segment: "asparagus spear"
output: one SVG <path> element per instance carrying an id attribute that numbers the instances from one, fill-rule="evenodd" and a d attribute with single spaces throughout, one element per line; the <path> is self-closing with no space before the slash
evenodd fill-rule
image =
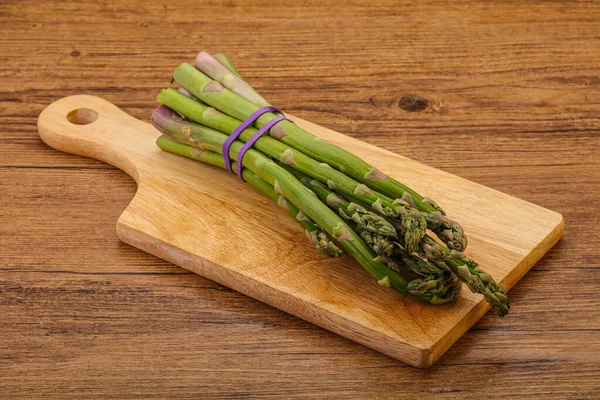
<path id="1" fill-rule="evenodd" d="M 255 149 L 250 149 L 243 158 L 243 166 L 274 187 L 275 191 L 286 198 L 330 235 L 368 272 L 383 286 L 390 287 L 401 293 L 413 296 L 423 301 L 435 304 L 441 301 L 438 294 L 428 295 L 414 295 L 410 292 L 409 283 L 404 277 L 397 272 L 378 262 L 374 261 L 375 255 L 359 236 L 333 211 L 316 197 L 291 174 Z M 222 133 L 200 125 L 194 124 L 179 117 L 171 110 L 164 106 L 160 106 L 154 113 L 152 117 L 152 123 L 160 132 L 173 140 L 169 143 L 172 147 L 170 151 L 193 158 L 195 152 L 206 150 L 219 153 L 226 138 Z M 243 144 L 236 140 L 231 147 L 231 157 L 236 158 Z"/>
<path id="2" fill-rule="evenodd" d="M 412 280 L 407 281 L 405 293 L 434 304 L 442 304 L 450 302 L 454 300 L 458 293 L 454 283 L 448 280 L 433 276 L 421 277 L 411 277 Z M 161 136 L 157 141 L 157 145 L 163 150 L 200 161 L 223 168 L 225 168 L 222 155 L 206 150 L 201 150 L 195 147 L 177 142 L 166 136 Z M 245 167 L 242 171 L 244 178 L 254 187 L 257 183 L 260 187 L 259 190 L 270 197 L 277 197 L 279 203 L 283 197 L 275 192 L 275 189 L 252 172 Z M 386 285 L 390 283 L 389 278 L 385 278 L 379 283 Z M 396 272 L 402 276 L 403 271 L 396 267 L 391 272 Z M 235 161 L 232 168 L 237 168 Z"/>
<path id="3" fill-rule="evenodd" d="M 447 218 L 444 211 L 433 201 L 420 195 L 413 190 L 383 173 L 353 154 L 318 138 L 307 131 L 288 121 L 283 121 L 270 130 L 270 135 L 284 142 L 315 159 L 328 164 L 373 189 L 385 194 L 389 197 L 402 200 L 427 214 L 428 226 L 449 248 L 461 251 L 467 246 L 467 239 L 458 223 Z M 196 60 L 196 66 L 201 72 L 188 63 L 183 63 L 175 70 L 174 79 L 179 84 L 210 105 L 239 120 L 244 120 L 259 108 L 270 104 L 249 85 L 236 76 L 226 67 L 205 52 L 201 52 Z M 256 125 L 260 128 L 276 116 L 272 113 L 265 113 L 257 120 Z M 234 76 L 235 79 L 223 79 L 223 76 Z"/>
<path id="4" fill-rule="evenodd" d="M 330 168 L 327 164 L 321 163 L 280 141 L 264 135 L 254 144 L 255 148 L 289 166 L 326 184 L 330 187 L 353 196 L 367 203 L 380 213 L 401 222 L 405 229 L 405 242 L 408 248 L 412 251 L 424 235 L 426 228 L 426 221 L 422 216 L 415 213 L 409 204 L 400 200 L 393 201 L 388 197 L 373 191 L 337 170 Z M 239 125 L 240 121 L 236 120 L 185 96 L 173 89 L 163 89 L 156 99 L 161 103 L 195 121 L 223 132 L 229 134 Z M 257 132 L 256 128 L 248 128 L 241 133 L 239 139 L 246 142 Z"/>

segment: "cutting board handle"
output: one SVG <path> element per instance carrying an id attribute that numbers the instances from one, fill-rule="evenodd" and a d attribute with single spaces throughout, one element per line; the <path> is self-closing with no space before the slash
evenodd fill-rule
<path id="1" fill-rule="evenodd" d="M 115 166 L 127 173 L 139 182 L 139 167 L 149 155 L 160 150 L 153 144 L 159 133 L 152 126 L 134 118 L 104 99 L 88 95 L 75 95 L 63 98 L 53 103 L 43 110 L 38 119 L 38 129 L 41 139 L 50 146 L 58 150 L 100 160 Z"/>

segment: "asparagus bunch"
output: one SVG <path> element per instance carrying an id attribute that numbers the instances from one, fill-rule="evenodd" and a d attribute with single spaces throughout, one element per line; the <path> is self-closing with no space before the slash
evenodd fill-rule
<path id="1" fill-rule="evenodd" d="M 301 223 L 320 250 L 336 257 L 341 253 L 335 242 L 357 260 L 381 284 L 432 303 L 448 302 L 457 296 L 461 279 L 472 291 L 482 293 L 487 300 L 502 316 L 508 312 L 508 298 L 501 287 L 473 261 L 462 254 L 467 242 L 460 225 L 449 219 L 437 204 L 384 174 L 354 155 L 316 137 L 289 121 L 282 121 L 268 131 L 269 135 L 261 137 L 244 157 L 244 179 L 262 193 L 286 206 L 289 213 L 300 217 Z M 159 107 L 153 117 L 153 124 L 165 135 L 157 143 L 165 150 L 215 165 L 224 162 L 219 154 L 224 141 L 248 116 L 269 103 L 244 81 L 225 55 L 211 56 L 203 51 L 196 59 L 196 68 L 185 62 L 176 68 L 173 79 L 181 86 L 180 92 L 173 89 L 162 89 L 157 100 L 168 107 Z M 242 145 L 258 131 L 255 127 L 245 129 L 231 148 L 230 158 L 235 159 Z M 254 124 L 259 129 L 276 116 L 272 113 L 265 113 Z M 426 229 L 431 230 L 445 243 L 445 247 L 426 234 Z"/>
<path id="2" fill-rule="evenodd" d="M 258 177 L 272 186 L 274 191 L 285 198 L 319 226 L 329 235 L 368 272 L 383 286 L 390 287 L 403 294 L 434 304 L 445 303 L 454 299 L 455 295 L 451 290 L 441 290 L 442 281 L 427 284 L 427 290 L 423 290 L 423 278 L 417 283 L 411 281 L 411 277 L 402 274 L 375 260 L 376 256 L 358 235 L 334 212 L 324 204 L 307 188 L 298 181 L 294 176 L 257 150 L 250 149 L 243 159 L 243 166 Z M 164 136 L 157 141 L 157 145 L 164 150 L 208 163 L 215 158 L 209 152 L 221 153 L 223 144 L 227 136 L 215 130 L 185 120 L 166 107 L 162 106 L 155 110 L 152 117 L 152 123 Z M 244 143 L 236 140 L 231 147 L 231 158 L 235 160 Z"/>

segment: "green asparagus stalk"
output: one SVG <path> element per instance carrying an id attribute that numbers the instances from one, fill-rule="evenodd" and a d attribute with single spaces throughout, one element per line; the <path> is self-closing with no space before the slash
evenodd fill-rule
<path id="1" fill-rule="evenodd" d="M 394 199 L 399 199 L 427 214 L 428 227 L 452 249 L 462 251 L 466 247 L 467 239 L 458 223 L 447 218 L 444 211 L 433 201 L 420 195 L 413 190 L 383 173 L 353 154 L 318 138 L 300 127 L 288 121 L 283 121 L 270 129 L 270 135 L 309 156 L 347 174 L 359 182 Z M 197 69 L 188 63 L 183 63 L 175 70 L 174 77 L 175 81 L 206 103 L 239 120 L 244 120 L 261 107 L 270 104 L 246 83 L 238 79 L 223 79 L 223 76 L 229 74 L 236 76 L 223 65 L 215 66 L 220 63 L 205 52 L 195 60 Z M 272 113 L 265 113 L 257 120 L 256 125 L 260 128 L 276 116 Z"/>
<path id="2" fill-rule="evenodd" d="M 321 163 L 280 141 L 264 135 L 253 145 L 256 149 L 305 174 L 326 184 L 330 187 L 353 196 L 368 204 L 380 213 L 398 221 L 405 229 L 405 241 L 408 249 L 413 250 L 424 235 L 426 230 L 426 222 L 424 218 L 413 211 L 409 204 L 400 200 L 393 201 L 388 197 L 373 191 L 366 186 L 355 181 L 341 172 L 331 168 L 327 164 Z M 230 135 L 241 122 L 234 119 L 187 97 L 173 89 L 163 89 L 156 98 L 159 102 L 197 122 Z M 248 128 L 241 133 L 239 140 L 246 142 L 257 132 L 256 128 Z"/>
<path id="3" fill-rule="evenodd" d="M 251 148 L 243 157 L 243 166 L 274 187 L 274 191 L 285 197 L 301 211 L 321 227 L 332 237 L 368 272 L 383 286 L 390 287 L 401 293 L 413 296 L 423 301 L 435 304 L 441 301 L 439 295 L 412 295 L 409 286 L 410 282 L 397 272 L 378 262 L 374 261 L 375 255 L 359 236 L 331 209 L 314 196 L 312 192 L 299 182 L 294 176 L 257 150 Z M 184 155 L 195 159 L 194 152 L 206 150 L 220 153 L 226 136 L 215 130 L 183 120 L 167 107 L 161 106 L 153 114 L 152 123 L 159 131 L 172 140 L 171 143 L 174 148 L 178 143 L 183 147 L 178 154 Z M 236 158 L 243 144 L 236 140 L 231 147 L 231 157 Z M 172 149 L 174 153 L 180 150 Z"/>
<path id="4" fill-rule="evenodd" d="M 434 276 L 422 276 L 416 277 L 412 276 L 406 286 L 406 293 L 421 299 L 429 299 L 428 301 L 433 304 L 444 304 L 453 301 L 456 297 L 458 292 L 454 282 Z M 201 150 L 195 147 L 177 142 L 166 136 L 161 136 L 157 141 L 157 145 L 163 150 L 190 158 L 225 169 L 222 155 L 206 150 Z M 271 198 L 278 198 L 279 204 L 283 196 L 277 194 L 274 188 L 246 168 L 243 168 L 242 173 L 247 182 L 267 196 Z M 395 266 L 393 270 L 402 276 L 405 271 Z M 233 161 L 232 165 L 235 170 L 238 166 Z M 388 282 L 384 279 L 384 283 Z"/>

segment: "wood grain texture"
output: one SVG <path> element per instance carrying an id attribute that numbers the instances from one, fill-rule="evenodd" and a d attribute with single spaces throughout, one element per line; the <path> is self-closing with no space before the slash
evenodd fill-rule
<path id="1" fill-rule="evenodd" d="M 4 0 L 0 5 L 0 287 L 0 386 L 3 396 L 11 398 L 263 397 L 412 398 L 515 398 L 594 399 L 600 395 L 600 311 L 596 299 L 600 277 L 599 222 L 600 173 L 599 4 L 595 2 L 434 1 L 420 2 L 283 2 L 280 8 L 261 1 L 197 2 L 147 2 L 135 6 L 125 2 L 51 2 Z M 181 60 L 191 60 L 199 49 L 228 53 L 249 81 L 275 104 L 298 116 L 564 214 L 567 235 L 510 291 L 513 307 L 508 318 L 484 317 L 429 370 L 420 371 L 120 243 L 113 226 L 135 193 L 136 185 L 126 174 L 103 163 L 54 151 L 39 140 L 35 124 L 40 111 L 55 99 L 81 92 L 102 96 L 139 119 L 149 119 L 155 95 Z M 421 109 L 416 95 L 426 100 L 426 109 Z"/>
<path id="2" fill-rule="evenodd" d="M 314 244 L 304 237 L 302 229 L 272 202 L 249 190 L 247 185 L 226 171 L 162 152 L 154 143 L 160 135 L 151 125 L 135 119 L 102 98 L 86 95 L 72 95 L 56 101 L 43 110 L 38 120 L 38 130 L 43 141 L 55 149 L 104 161 L 127 172 L 138 184 L 136 195 L 116 224 L 120 240 L 186 269 L 414 366 L 429 367 L 490 308 L 484 299 L 465 290 L 452 305 L 432 306 L 408 299 L 380 286 L 347 257 L 332 260 L 315 251 Z M 562 237 L 564 222 L 560 214 L 441 171 L 287 114 L 299 125 L 321 138 L 344 148 L 421 193 L 444 200 L 443 207 L 454 218 L 461 221 L 470 238 L 466 254 L 478 261 L 507 291 Z"/>

